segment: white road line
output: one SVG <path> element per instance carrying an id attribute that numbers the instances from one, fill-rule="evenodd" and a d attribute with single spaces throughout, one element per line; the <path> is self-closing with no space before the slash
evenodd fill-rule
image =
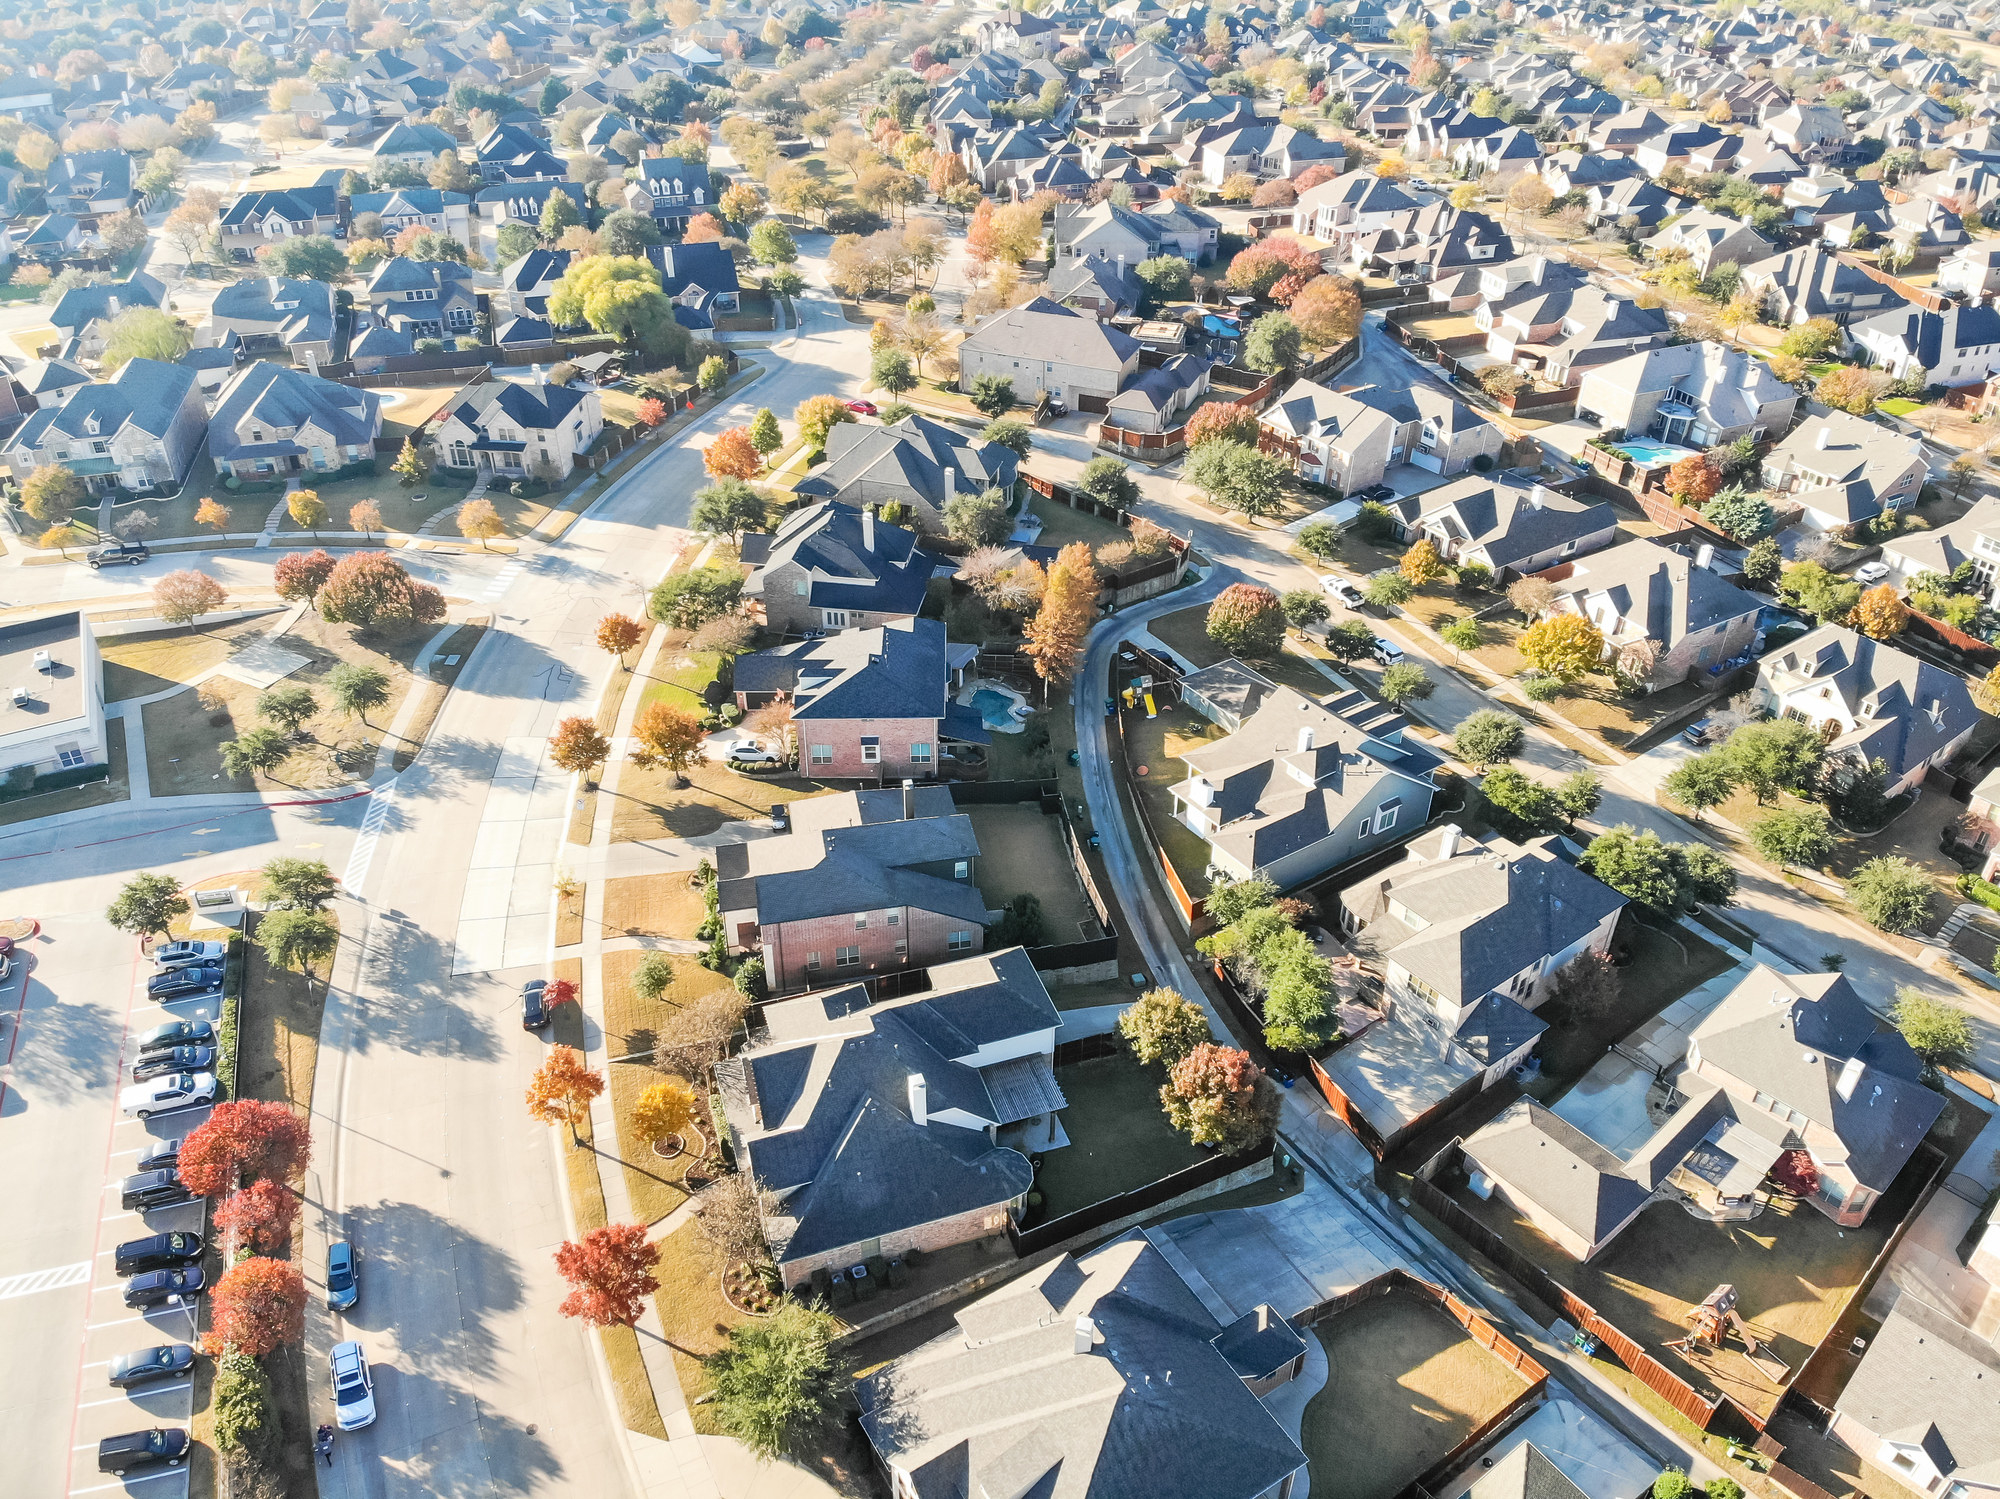
<path id="1" fill-rule="evenodd" d="M 357 898 L 369 872 L 382 829 L 393 804 L 398 782 L 390 781 L 375 791 L 361 825 L 342 882 L 349 895 Z"/>
<path id="2" fill-rule="evenodd" d="M 90 1277 L 92 1261 L 85 1261 L 65 1266 L 19 1274 L 0 1280 L 0 1300 L 13 1299 L 52 1290 L 62 1289 L 85 1283 Z"/>
<path id="3" fill-rule="evenodd" d="M 71 1496 L 128 1488 L 130 1485 L 160 1478 L 180 1477 L 184 1480 L 189 1476 L 183 1468 L 169 1468 L 150 1473 L 133 1475 L 113 1483 L 69 1490 Z M 86 1446 L 94 1449 L 98 1444 L 92 1443 Z"/>
<path id="4" fill-rule="evenodd" d="M 525 562 L 517 560 L 505 566 L 495 575 L 481 595 L 483 601 L 492 602 L 504 595 L 525 569 Z"/>
<path id="5" fill-rule="evenodd" d="M 138 1394 L 149 1395 L 167 1394 L 192 1389 L 192 1382 L 161 1386 L 138 1386 Z M 77 1409 L 85 1409 L 114 1404 L 128 1404 L 135 1397 L 129 1393 L 107 1399 L 80 1403 Z"/>

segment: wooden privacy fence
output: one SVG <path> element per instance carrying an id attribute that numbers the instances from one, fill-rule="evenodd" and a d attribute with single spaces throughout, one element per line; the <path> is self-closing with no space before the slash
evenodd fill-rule
<path id="1" fill-rule="evenodd" d="M 1349 1291 L 1311 1308 L 1296 1319 L 1300 1328 L 1309 1328 L 1371 1300 L 1392 1295 L 1409 1295 L 1432 1303 L 1463 1328 L 1472 1341 L 1506 1365 L 1524 1381 L 1516 1395 L 1399 1491 L 1395 1499 L 1418 1499 L 1438 1486 L 1472 1455 L 1529 1408 L 1542 1402 L 1550 1371 L 1479 1312 L 1443 1288 L 1396 1267 Z"/>
<path id="2" fill-rule="evenodd" d="M 1611 1351 L 1634 1376 L 1697 1427 L 1706 1430 L 1723 1404 L 1722 1397 L 1708 1398 L 1659 1362 L 1636 1341 L 1468 1213 L 1421 1172 L 1410 1181 L 1412 1199 L 1454 1233 L 1520 1283 L 1532 1295 Z M 1459 1142 L 1455 1139 L 1424 1170 L 1433 1174 L 1441 1162 L 1457 1153 Z M 1760 1431 L 1765 1422 L 1743 1411 Z"/>
<path id="3" fill-rule="evenodd" d="M 1257 1146 L 1233 1155 L 1220 1153 L 1146 1185 L 1030 1227 L 1010 1227 L 1008 1233 L 1018 1256 L 1027 1256 L 1163 1204 L 1242 1169 L 1270 1159 L 1274 1151 L 1274 1138 L 1268 1137 Z"/>

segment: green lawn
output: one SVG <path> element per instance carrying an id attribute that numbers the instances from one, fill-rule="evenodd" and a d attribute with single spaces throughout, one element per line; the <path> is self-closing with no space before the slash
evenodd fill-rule
<path id="1" fill-rule="evenodd" d="M 1056 1069 L 1056 1078 L 1069 1104 L 1059 1115 L 1071 1144 L 1045 1153 L 1035 1188 L 1043 1197 L 1037 1221 L 1047 1221 L 1148 1184 L 1209 1158 L 1209 1153 L 1172 1129 L 1159 1105 L 1158 1092 L 1165 1077 L 1122 1050 L 1113 1056 L 1076 1063 Z"/>
<path id="2" fill-rule="evenodd" d="M 1130 532 L 1112 522 L 1037 496 L 1031 496 L 1029 508 L 1044 522 L 1037 545 L 1059 548 L 1076 541 L 1086 542 L 1094 549 L 1130 539 Z"/>
<path id="3" fill-rule="evenodd" d="M 1893 398 L 1886 400 L 1879 400 L 1876 404 L 1876 409 L 1894 416 L 1903 417 L 1923 408 L 1923 402 L 1902 398 Z"/>
<path id="4" fill-rule="evenodd" d="M 1677 926 L 1670 931 L 1646 922 L 1629 909 L 1622 918 L 1612 949 L 1618 959 L 1619 996 L 1605 1015 L 1578 1026 L 1550 1007 L 1541 1013 L 1552 1025 L 1538 1047 L 1549 1097 L 1572 1084 L 1604 1056 L 1609 1047 L 1686 994 L 1735 966 L 1728 954 Z"/>

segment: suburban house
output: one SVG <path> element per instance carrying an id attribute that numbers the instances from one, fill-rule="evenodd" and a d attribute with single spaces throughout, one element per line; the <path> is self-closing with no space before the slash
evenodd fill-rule
<path id="1" fill-rule="evenodd" d="M 984 928 L 994 919 L 977 885 L 978 838 L 969 817 L 957 811 L 946 786 L 902 786 L 810 798 L 816 806 L 796 808 L 787 834 L 717 846 L 718 911 L 726 938 L 738 950 L 761 952 L 771 988 L 776 993 L 814 983 L 923 967 L 984 948 Z"/>
<path id="2" fill-rule="evenodd" d="M 1413 741 L 1404 741 L 1404 719 L 1351 692 L 1323 706 L 1290 687 L 1267 685 L 1232 733 L 1182 756 L 1189 775 L 1172 789 L 1175 817 L 1210 844 L 1210 870 L 1229 880 L 1260 878 L 1286 890 L 1386 845 L 1428 820 L 1439 760 Z"/>
<path id="3" fill-rule="evenodd" d="M 1010 502 L 1020 466 L 1017 454 L 1003 444 L 982 440 L 922 415 L 911 415 L 891 425 L 851 422 L 838 423 L 827 432 L 826 460 L 795 486 L 799 494 L 845 500 L 851 505 L 903 504 L 909 507 L 924 531 L 944 532 L 944 507 L 955 494 L 975 495 L 997 488 Z"/>
<path id="4" fill-rule="evenodd" d="M 1337 165 L 1345 159 L 1345 148 L 1340 142 L 1324 140 L 1310 129 L 1300 129 L 1272 120 L 1234 122 L 1207 127 L 1188 145 L 1197 153 L 1202 180 L 1216 188 L 1231 177 L 1245 173 L 1261 178 L 1290 178 L 1323 161 Z"/>
<path id="5" fill-rule="evenodd" d="M 2000 310 L 1990 305 L 1953 303 L 1938 312 L 1912 306 L 1893 309 L 1852 325 L 1848 336 L 1869 356 L 1871 362 L 1899 379 L 1920 378 L 1928 383 L 1955 386 L 1982 383 L 2000 367 Z"/>
<path id="6" fill-rule="evenodd" d="M 1606 953 L 1627 899 L 1560 857 L 1553 837 L 1518 845 L 1497 837 L 1482 844 L 1454 824 L 1410 842 L 1399 861 L 1339 892 L 1339 925 L 1347 951 L 1382 984 L 1384 1017 L 1314 1064 L 1386 1146 L 1465 1096 L 1492 1087 L 1528 1057 L 1548 1025 L 1533 1013 L 1545 1001 L 1556 972 L 1586 953 Z"/>
<path id="7" fill-rule="evenodd" d="M 61 465 L 81 478 L 90 494 L 101 495 L 117 489 L 142 490 L 179 483 L 188 473 L 208 420 L 193 368 L 137 357 L 124 364 L 110 380 L 79 387 L 63 403 L 31 412 L 0 449 L 18 481 L 27 478 L 37 466 Z"/>
<path id="8" fill-rule="evenodd" d="M 467 387 L 449 405 L 434 439 L 441 461 L 450 468 L 541 476 L 551 483 L 569 476 L 603 429 L 601 399 L 594 386 L 581 389 L 553 383 L 538 374 L 531 380 L 492 379 Z"/>
<path id="9" fill-rule="evenodd" d="M 1799 400 L 1797 390 L 1770 372 L 1767 363 L 1744 351 L 1711 342 L 1694 342 L 1656 348 L 1594 367 L 1583 377 L 1578 394 L 1578 417 L 1621 430 L 1626 437 L 1650 436 L 1667 442 L 1701 449 L 1730 443 L 1746 435 L 1762 441 L 1768 434 L 1782 432 L 1789 425 Z"/>
<path id="10" fill-rule="evenodd" d="M 1806 524 L 1827 531 L 1871 519 L 1887 511 L 1901 511 L 1916 504 L 1929 471 L 1921 440 L 1848 413 L 1830 410 L 1812 412 L 1763 458 L 1763 482 L 1804 509 Z"/>
<path id="11" fill-rule="evenodd" d="M 430 338 L 473 333 L 479 308 L 469 268 L 447 261 L 418 261 L 396 255 L 379 265 L 367 281 L 365 293 L 373 318 L 395 330 Z"/>
<path id="12" fill-rule="evenodd" d="M 1165 198 L 1141 209 L 1124 207 L 1108 199 L 1089 207 L 1058 205 L 1053 227 L 1059 261 L 1071 257 L 1098 255 L 1135 266 L 1141 261 L 1170 253 L 1197 265 L 1208 262 L 1216 252 L 1220 222 L 1202 210 Z"/>
<path id="13" fill-rule="evenodd" d="M 1144 1495 L 1149 1499 L 1287 1499 L 1308 1460 L 1263 1399 L 1302 1368 L 1305 1342 L 1270 1305 L 1260 1305 L 1225 1323 L 1187 1283 L 1159 1247 L 1137 1230 L 1079 1258 L 1063 1254 L 958 1309 L 954 1328 L 857 1382 L 861 1423 L 899 1499 L 958 1499 L 962 1496 Z"/>
<path id="14" fill-rule="evenodd" d="M 390 191 L 355 195 L 348 204 L 351 219 L 371 212 L 379 218 L 383 227 L 383 238 L 392 240 L 399 234 L 411 228 L 422 228 L 451 237 L 469 246 L 475 243 L 470 216 L 471 199 L 467 194 L 430 188 L 398 188 Z"/>
<path id="15" fill-rule="evenodd" d="M 1829 759 L 1840 756 L 1864 765 L 1879 758 L 1887 765 L 1888 793 L 1896 796 L 1922 783 L 1930 766 L 1946 764 L 1965 746 L 1981 716 L 1962 676 L 1895 647 L 1837 625 L 1825 625 L 1765 656 L 1758 664 L 1757 692 L 1765 708 L 1775 716 L 1804 721 L 1819 731 Z"/>
<path id="16" fill-rule="evenodd" d="M 323 281 L 269 276 L 228 283 L 215 294 L 209 317 L 198 334 L 205 347 L 219 347 L 235 338 L 244 357 L 264 358 L 285 355 L 311 368 L 332 359 L 338 330 L 334 287 Z"/>
<path id="17" fill-rule="evenodd" d="M 1021 1210 L 1034 1177 L 1026 1151 L 1047 1149 L 1063 1136 L 1054 1114 L 1066 1104 L 1051 1065 L 1059 1016 L 1024 949 L 1018 947 L 934 966 L 929 993 L 877 1002 L 859 983 L 765 1003 L 762 1035 L 715 1069 L 734 1152 L 760 1190 L 767 1241 L 787 1289 L 914 1250 L 930 1253 L 1006 1231 Z"/>
<path id="18" fill-rule="evenodd" d="M 23 771 L 39 776 L 103 763 L 106 757 L 101 666 L 94 630 L 79 610 L 73 610 L 0 625 L 0 664 L 5 664 L 10 696 L 0 703 L 0 773 L 11 781 Z"/>
<path id="19" fill-rule="evenodd" d="M 970 393 L 978 377 L 993 375 L 1012 380 L 1016 399 L 1032 405 L 1044 395 L 1083 411 L 1102 413 L 1138 371 L 1141 351 L 1137 340 L 1103 322 L 1039 296 L 1021 306 L 996 314 L 967 335 L 959 348 L 959 390 Z"/>
<path id="20" fill-rule="evenodd" d="M 1741 286 L 1759 299 L 1764 313 L 1782 324 L 1797 325 L 1821 317 L 1843 325 L 1899 305 L 1902 300 L 1892 289 L 1818 243 L 1796 247 L 1741 267 Z"/>
<path id="21" fill-rule="evenodd" d="M 664 232 L 676 234 L 684 232 L 688 222 L 694 215 L 711 210 L 715 200 L 707 164 L 676 157 L 645 157 L 638 164 L 638 175 L 625 190 L 626 207 L 650 215 Z"/>
<path id="22" fill-rule="evenodd" d="M 1209 389 L 1212 364 L 1207 358 L 1180 352 L 1155 365 L 1142 365 L 1105 407 L 1105 424 L 1132 432 L 1158 435 L 1182 427 Z"/>
<path id="23" fill-rule="evenodd" d="M 434 125 L 405 120 L 394 125 L 367 149 L 375 164 L 384 165 L 394 162 L 404 162 L 428 169 L 445 150 L 458 150 L 460 142 L 448 132 Z"/>
<path id="24" fill-rule="evenodd" d="M 1725 261 L 1739 265 L 1765 260 L 1776 247 L 1742 220 L 1701 208 L 1679 216 L 1668 227 L 1643 241 L 1658 257 L 1663 251 L 1684 250 L 1698 273 L 1705 278 Z"/>
<path id="25" fill-rule="evenodd" d="M 1759 963 L 1699 1022 L 1689 1039 L 1683 1069 L 1669 1080 L 1668 1113 L 1651 1136 L 1622 1158 L 1554 1112 L 1522 1099 L 1462 1143 L 1475 1195 L 1500 1198 L 1575 1259 L 1589 1260 L 1654 1201 L 1676 1201 L 1696 1216 L 1723 1222 L 1752 1218 L 1765 1209 L 1764 1180 L 1783 1157 L 1792 1156 L 1791 1180 L 1811 1182 L 1804 1200 L 1842 1226 L 1861 1225 L 1944 1109 L 1945 1099 L 1921 1082 L 1921 1063 L 1902 1037 L 1875 1017 L 1840 973 L 1785 974 Z"/>
<path id="26" fill-rule="evenodd" d="M 123 148 L 66 153 L 57 157 L 45 173 L 44 203 L 48 212 L 67 214 L 87 223 L 105 215 L 122 212 L 134 205 L 133 157 Z"/>
<path id="27" fill-rule="evenodd" d="M 302 473 L 327 473 L 374 458 L 374 444 L 382 429 L 381 396 L 375 392 L 322 379 L 296 368 L 267 361 L 257 361 L 242 366 L 221 390 L 208 423 L 209 452 L 219 475 L 249 478 Z"/>
<path id="28" fill-rule="evenodd" d="M 1734 586 L 1704 561 L 1650 540 L 1638 539 L 1616 545 L 1573 564 L 1569 577 L 1555 581 L 1560 593 L 1556 608 L 1588 617 L 1604 635 L 1607 659 L 1616 659 L 1628 647 L 1647 640 L 1658 642 L 1659 653 L 1649 678 L 1654 687 L 1671 685 L 1743 655 L 1754 643 L 1760 599 Z"/>
<path id="29" fill-rule="evenodd" d="M 1883 544 L 1882 558 L 1897 576 L 1906 581 L 1922 571 L 1934 571 L 1948 578 L 1961 567 L 1969 565 L 1974 588 L 1991 603 L 1997 599 L 1995 576 L 2000 574 L 2000 499 L 1990 497 L 1977 500 L 1962 518 L 1930 531 L 1904 533 Z"/>
<path id="30" fill-rule="evenodd" d="M 1388 227 L 1400 217 L 1423 207 L 1431 195 L 1367 171 L 1344 172 L 1300 193 L 1291 211 L 1291 227 L 1295 233 L 1339 246 L 1345 237 L 1352 238 Z"/>
<path id="31" fill-rule="evenodd" d="M 1404 463 L 1446 475 L 1495 466 L 1505 442 L 1500 430 L 1471 407 L 1426 383 L 1394 388 L 1371 385 L 1341 392 L 1309 379 L 1297 379 L 1259 416 L 1259 449 L 1285 457 L 1296 473 L 1346 493 L 1381 483 L 1388 469 Z"/>
<path id="32" fill-rule="evenodd" d="M 1957 251 L 1939 265 L 1934 284 L 1939 291 L 1956 291 L 1973 301 L 1987 300 L 2000 293 L 2000 249 L 1985 240 Z"/>
<path id="33" fill-rule="evenodd" d="M 1482 269 L 1478 274 L 1480 300 L 1472 313 L 1477 327 L 1488 335 L 1485 352 L 1557 387 L 1577 384 L 1589 368 L 1668 343 L 1673 331 L 1663 308 L 1641 308 L 1634 298 L 1596 286 L 1573 267 L 1538 256 Z"/>
<path id="34" fill-rule="evenodd" d="M 1102 319 L 1135 315 L 1148 292 L 1133 268 L 1101 254 L 1088 254 L 1060 260 L 1045 284 L 1044 296 L 1063 305 L 1092 313 Z"/>
<path id="35" fill-rule="evenodd" d="M 873 504 L 857 505 L 830 499 L 792 511 L 773 535 L 745 535 L 740 558 L 754 568 L 744 585 L 743 598 L 771 631 L 786 636 L 817 630 L 867 629 L 915 616 L 924 605 L 928 583 L 939 568 L 955 565 L 924 550 L 918 532 L 878 522 Z"/>
<path id="36" fill-rule="evenodd" d="M 951 701 L 976 653 L 975 647 L 950 645 L 940 620 L 909 619 L 781 646 L 737 657 L 733 684 L 737 704 L 747 710 L 782 699 L 790 701 L 801 770 L 818 779 L 936 778 L 945 740 L 984 746 L 992 741 L 977 709 Z"/>
<path id="37" fill-rule="evenodd" d="M 110 326 L 121 313 L 137 308 L 158 309 L 167 301 L 164 285 L 151 276 L 140 273 L 119 284 L 106 282 L 76 286 L 65 290 L 48 316 L 51 324 L 60 336 L 64 358 L 94 358 L 102 353 Z"/>
<path id="38" fill-rule="evenodd" d="M 740 282 L 732 255 L 716 242 L 649 246 L 645 253 L 661 277 L 662 291 L 677 305 L 677 319 L 690 327 L 712 326 L 713 315 L 736 313 L 740 305 Z"/>
<path id="39" fill-rule="evenodd" d="M 1966 1499 L 1992 1493 L 2000 1459 L 2000 1349 L 1907 1289 L 1896 1299 L 1836 1401 L 1827 1434 L 1911 1490 L 1940 1499 L 1954 1494 Z"/>
<path id="40" fill-rule="evenodd" d="M 223 252 L 247 256 L 267 244 L 287 238 L 313 236 L 335 237 L 341 233 L 341 219 L 335 186 L 314 186 L 242 192 L 222 212 L 218 231 Z"/>
<path id="41" fill-rule="evenodd" d="M 1392 513 L 1412 513 L 1402 527 L 1409 535 L 1429 538 L 1443 558 L 1454 563 L 1476 562 L 1490 569 L 1502 583 L 1608 547 L 1617 539 L 1617 513 L 1609 504 L 1562 493 L 1535 482 L 1518 482 L 1506 475 L 1495 478 L 1470 475 L 1449 484 L 1408 496 L 1392 506 Z"/>
<path id="42" fill-rule="evenodd" d="M 571 251 L 535 248 L 499 270 L 498 310 L 511 311 L 518 315 L 546 318 L 548 314 L 548 299 L 574 257 Z"/>

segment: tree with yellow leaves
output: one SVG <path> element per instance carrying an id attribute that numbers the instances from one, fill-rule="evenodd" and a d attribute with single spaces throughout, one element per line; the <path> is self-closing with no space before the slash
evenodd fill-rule
<path id="1" fill-rule="evenodd" d="M 1421 538 L 1408 548 L 1399 562 L 1399 570 L 1404 578 L 1414 586 L 1420 587 L 1442 576 L 1446 569 L 1434 543 L 1427 538 Z"/>
<path id="2" fill-rule="evenodd" d="M 650 1146 L 657 1147 L 667 1140 L 686 1133 L 695 1118 L 696 1094 L 686 1082 L 676 1077 L 666 1077 L 646 1088 L 634 1103 L 631 1119 L 634 1132 Z"/>
<path id="3" fill-rule="evenodd" d="M 1887 640 L 1902 632 L 1908 624 L 1910 612 L 1894 585 L 1885 583 L 1862 593 L 1852 612 L 1852 622 L 1861 632 L 1878 641 Z"/>
<path id="4" fill-rule="evenodd" d="M 1516 647 L 1528 665 L 1543 673 L 1567 682 L 1575 681 L 1597 666 L 1604 655 L 1604 637 L 1598 627 L 1583 615 L 1564 612 L 1555 614 L 1532 625 L 1519 639 Z"/>
<path id="5" fill-rule="evenodd" d="M 1065 546 L 1049 569 L 1040 608 L 1028 626 L 1026 652 L 1034 661 L 1038 675 L 1048 682 L 1063 684 L 1073 676 L 1085 641 L 1097 615 L 1095 601 L 1099 582 L 1090 547 L 1081 541 Z"/>

